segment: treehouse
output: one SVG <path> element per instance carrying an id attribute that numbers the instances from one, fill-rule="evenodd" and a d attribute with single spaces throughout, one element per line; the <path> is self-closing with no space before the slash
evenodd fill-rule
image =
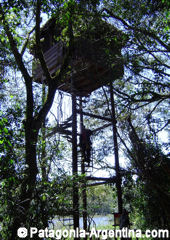
<path id="1" fill-rule="evenodd" d="M 122 77 L 124 72 L 121 51 L 122 48 L 125 44 L 125 35 L 113 26 L 101 20 L 95 24 L 90 23 L 85 30 L 77 30 L 74 39 L 74 50 L 69 63 L 71 67 L 71 71 L 67 71 L 59 84 L 57 88 L 65 92 L 72 93 L 72 88 L 71 79 L 74 79 L 74 90 L 77 96 L 86 96 L 95 90 L 109 83 L 109 82 Z M 51 76 L 55 76 L 60 70 L 68 49 L 66 42 L 60 38 L 63 30 L 61 27 L 56 24 L 55 18 L 51 18 L 42 28 L 40 34 L 42 50 L 43 51 L 45 60 Z M 35 81 L 39 83 L 46 82 L 41 65 L 36 60 L 36 48 L 34 44 L 32 51 L 35 58 L 33 69 L 34 82 Z"/>
<path id="2" fill-rule="evenodd" d="M 51 76 L 54 77 L 59 73 L 63 65 L 64 59 L 68 60 L 68 66 L 65 70 L 60 81 L 56 87 L 60 90 L 71 94 L 74 92 L 78 96 L 86 96 L 95 90 L 123 76 L 124 72 L 121 50 L 126 42 L 126 35 L 117 29 L 112 25 L 100 19 L 97 21 L 89 18 L 86 23 L 82 22 L 76 26 L 73 26 L 73 33 L 74 37 L 73 42 L 73 46 L 70 57 L 68 58 L 68 31 L 57 24 L 55 18 L 51 18 L 41 29 L 40 34 L 42 51 L 43 51 L 45 61 Z M 54 129 L 57 132 L 65 134 L 72 143 L 72 162 L 73 184 L 73 210 L 74 229 L 79 228 L 79 185 L 83 186 L 83 195 L 82 199 L 84 212 L 82 212 L 84 229 L 87 229 L 87 203 L 86 186 L 91 186 L 88 184 L 77 184 L 77 178 L 74 182 L 74 178 L 81 170 L 81 174 L 86 174 L 91 166 L 85 164 L 85 157 L 81 153 L 82 149 L 78 150 L 79 146 L 77 142 L 78 130 L 77 114 L 80 114 L 80 131 L 79 135 L 81 136 L 83 127 L 83 115 L 84 115 L 108 121 L 114 125 L 116 122 L 114 112 L 113 93 L 110 86 L 111 109 L 113 118 L 104 118 L 95 114 L 88 114 L 83 111 L 82 101 L 79 102 L 79 110 L 77 109 L 77 100 L 72 94 L 72 115 L 62 125 L 58 126 Z M 115 157 L 116 174 L 115 178 L 106 179 L 104 178 L 98 178 L 84 179 L 87 181 L 93 180 L 102 181 L 102 185 L 109 182 L 115 183 L 118 190 L 118 195 L 119 211 L 121 212 L 122 205 L 121 196 L 121 185 L 119 180 L 120 176 L 119 171 L 119 161 L 116 157 L 118 154 L 118 148 L 114 147 L 116 152 Z M 33 69 L 33 74 L 34 80 L 38 83 L 47 83 L 46 78 L 37 57 L 37 49 L 34 43 L 31 50 L 34 56 Z M 78 165 L 78 159 L 81 158 L 81 169 Z M 98 131 L 108 126 L 107 124 L 97 129 Z M 117 143 L 114 137 L 115 147 Z M 70 125 L 73 128 L 70 130 Z"/>

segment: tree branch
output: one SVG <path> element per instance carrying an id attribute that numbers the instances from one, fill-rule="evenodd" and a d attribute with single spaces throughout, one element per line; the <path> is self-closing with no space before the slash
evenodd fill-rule
<path id="1" fill-rule="evenodd" d="M 6 21 L 4 12 L 1 3 L 0 6 L 0 10 L 1 20 L 3 24 L 4 29 L 9 40 L 10 45 L 12 52 L 14 56 L 19 69 L 21 72 L 24 78 L 26 86 L 27 96 L 27 109 L 26 111 L 27 119 L 31 119 L 33 115 L 33 102 L 32 85 L 32 79 L 29 74 L 24 64 L 22 59 L 22 55 L 19 53 L 16 42 L 14 39 L 7 21 Z"/>
<path id="2" fill-rule="evenodd" d="M 22 60 L 22 57 L 18 50 L 16 42 L 13 37 L 8 24 L 5 18 L 5 15 L 3 11 L 2 5 L 0 3 L 0 13 L 1 17 L 0 17 L 2 21 L 4 29 L 6 33 L 9 40 L 10 46 L 14 55 L 15 59 L 20 70 L 26 81 L 30 81 L 30 77 L 27 71 L 27 69 L 26 69 Z"/>
<path id="3" fill-rule="evenodd" d="M 56 90 L 50 83 L 50 87 L 49 85 L 48 90 L 47 99 L 45 103 L 42 107 L 38 114 L 37 115 L 36 117 L 35 115 L 35 124 L 37 129 L 39 129 L 40 128 L 42 123 L 45 119 L 53 103 L 54 98 L 56 91 Z"/>
<path id="4" fill-rule="evenodd" d="M 130 26 L 125 20 L 118 16 L 114 14 L 109 10 L 105 8 L 101 11 L 103 11 L 107 12 L 110 16 L 110 17 L 114 18 L 118 20 L 129 29 L 135 31 L 135 32 L 139 32 L 143 33 L 143 34 L 148 36 L 154 39 L 158 42 L 165 48 L 166 48 L 166 50 L 170 51 L 170 47 L 166 44 L 153 32 L 148 31 L 148 30 L 136 27 Z"/>
<path id="5" fill-rule="evenodd" d="M 37 0 L 36 17 L 36 28 L 35 26 L 36 32 L 36 49 L 37 53 L 41 66 L 42 69 L 46 78 L 48 85 L 50 85 L 52 81 L 52 79 L 49 72 L 47 65 L 44 58 L 41 46 L 40 39 L 40 20 L 41 22 L 40 18 L 41 4 L 41 0 Z"/>
<path id="6" fill-rule="evenodd" d="M 23 45 L 21 52 L 21 56 L 25 55 L 24 54 L 29 41 L 29 38 L 32 33 L 35 29 L 35 27 L 32 27 L 34 28 L 30 30 L 27 34 L 26 40 L 24 44 Z"/>

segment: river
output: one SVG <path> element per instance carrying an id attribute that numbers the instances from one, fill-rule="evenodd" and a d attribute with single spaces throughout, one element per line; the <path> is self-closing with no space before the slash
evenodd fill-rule
<path id="1" fill-rule="evenodd" d="M 88 220 L 91 222 L 91 227 L 94 226 L 98 227 L 101 226 L 112 225 L 113 223 L 113 215 L 108 215 L 104 216 L 100 215 L 97 215 L 95 216 L 91 219 Z M 71 227 L 73 224 L 73 219 L 72 221 L 71 217 L 67 217 L 63 218 L 62 217 L 60 218 L 55 218 L 53 221 L 54 227 L 56 228 L 60 228 L 60 229 L 65 226 L 66 227 Z M 80 218 L 80 228 L 83 228 L 83 220 L 84 219 Z"/>

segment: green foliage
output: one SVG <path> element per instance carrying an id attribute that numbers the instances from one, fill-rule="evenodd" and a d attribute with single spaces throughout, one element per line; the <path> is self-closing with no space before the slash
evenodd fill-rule
<path id="1" fill-rule="evenodd" d="M 66 216 L 70 214 L 71 205 L 70 192 L 71 183 L 69 179 L 64 175 L 60 175 L 60 177 L 53 178 L 53 180 L 43 181 L 38 181 L 36 187 L 35 194 L 31 202 L 29 217 L 27 224 L 28 228 L 31 224 L 32 225 L 38 228 L 43 228 L 47 227 L 50 222 L 58 215 L 66 215 Z"/>
<path id="2" fill-rule="evenodd" d="M 6 116 L 1 112 L 0 127 L 0 153 L 1 151 L 0 158 L 0 187 L 1 191 L 0 200 L 0 212 L 1 226 L 3 230 L 2 235 L 6 239 L 5 237 L 8 232 L 12 219 L 12 215 L 16 214 L 15 210 L 16 210 L 14 206 L 15 206 L 17 199 L 19 188 L 18 190 L 19 179 L 18 174 L 17 176 L 18 170 L 16 170 L 17 157 L 15 152 L 14 151 L 14 145 L 16 145 L 17 144 L 13 141 L 17 141 L 16 134 L 15 136 L 11 128 L 11 119 L 7 120 Z"/>
<path id="3" fill-rule="evenodd" d="M 89 187 L 87 191 L 88 203 L 88 212 L 90 216 L 92 216 L 96 214 L 102 215 L 106 215 L 111 213 L 114 211 L 115 205 L 114 199 L 113 196 L 113 190 L 110 186 L 106 185 L 100 185 L 102 186 Z"/>
<path id="4" fill-rule="evenodd" d="M 131 169 L 136 172 L 136 178 L 132 179 L 130 175 L 126 177 L 126 181 L 124 183 L 124 195 L 126 203 L 132 212 L 132 221 L 136 227 L 140 227 L 146 229 L 148 228 L 151 229 L 169 228 L 169 224 L 170 200 L 169 189 L 170 179 L 169 175 L 170 167 L 170 162 L 168 157 L 160 150 L 159 146 L 154 146 L 152 143 L 144 141 L 133 143 L 132 155 L 130 156 L 131 160 Z"/>
<path id="5" fill-rule="evenodd" d="M 0 159 L 0 171 L 1 179 L 7 178 L 5 177 L 9 175 L 13 175 L 11 173 L 14 169 L 14 161 L 13 159 L 14 155 L 12 149 L 12 143 L 13 143 L 12 139 L 13 135 L 11 130 L 10 127 L 8 120 L 3 115 L 1 111 L 0 128 L 0 150 L 1 154 Z"/>

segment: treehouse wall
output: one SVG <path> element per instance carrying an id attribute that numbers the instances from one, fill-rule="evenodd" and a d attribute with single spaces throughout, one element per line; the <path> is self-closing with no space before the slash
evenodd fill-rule
<path id="1" fill-rule="evenodd" d="M 52 75 L 54 74 L 60 69 L 63 58 L 63 46 L 62 42 L 58 42 L 60 43 L 57 43 L 44 53 L 44 58 L 48 67 L 50 74 Z M 43 71 L 41 67 L 40 63 L 37 62 L 35 58 L 33 65 L 33 75 L 36 82 L 41 83 L 45 82 L 45 78 L 43 74 Z"/>

